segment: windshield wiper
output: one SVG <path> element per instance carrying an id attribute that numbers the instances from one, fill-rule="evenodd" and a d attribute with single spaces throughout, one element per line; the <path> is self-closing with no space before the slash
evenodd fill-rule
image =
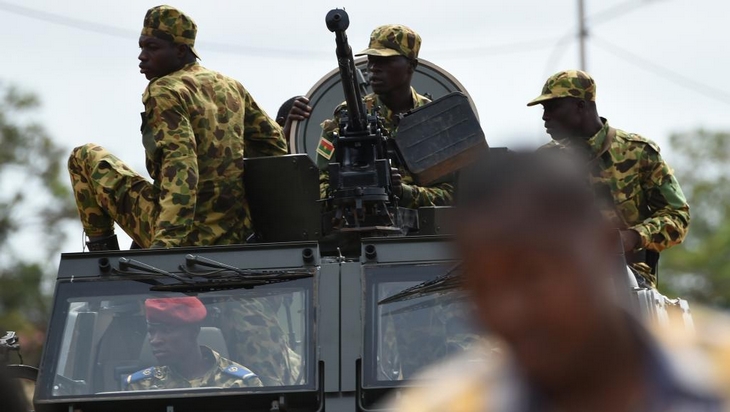
<path id="1" fill-rule="evenodd" d="M 113 272 L 119 275 L 136 275 L 134 274 L 160 275 L 171 278 L 183 283 L 192 283 L 191 279 L 186 279 L 178 275 L 155 267 L 133 259 L 122 257 L 118 259 L 119 265 L 119 270 L 114 269 Z M 132 272 L 128 270 L 133 269 L 139 272 Z"/>
<path id="2" fill-rule="evenodd" d="M 251 289 L 255 287 L 312 277 L 313 273 L 303 272 L 298 273 L 292 273 L 277 275 L 270 275 L 258 277 L 254 279 L 247 278 L 211 279 L 200 280 L 193 283 L 163 284 L 150 287 L 150 291 L 160 291 L 189 292 L 212 291 L 234 289 Z"/>
<path id="3" fill-rule="evenodd" d="M 436 278 L 407 288 L 389 297 L 382 299 L 377 303 L 380 305 L 403 301 L 417 298 L 435 293 L 446 293 L 452 291 L 461 287 L 463 282 L 461 275 L 457 270 L 461 268 L 461 263 L 457 263 L 444 274 Z"/>
<path id="4" fill-rule="evenodd" d="M 242 269 L 207 258 L 200 256 L 189 254 L 185 256 L 185 265 L 180 265 L 180 269 L 189 276 L 194 277 L 202 277 L 206 279 L 216 279 L 259 280 L 263 281 L 272 280 L 291 280 L 313 276 L 312 272 L 308 270 L 262 270 Z M 196 266 L 202 266 L 216 269 L 216 270 L 204 272 L 198 272 L 190 270 Z"/>
<path id="5" fill-rule="evenodd" d="M 288 270 L 258 270 L 242 269 L 200 256 L 190 254 L 185 257 L 185 265 L 180 265 L 180 270 L 190 277 L 185 283 L 175 284 L 163 284 L 152 286 L 151 291 L 171 291 L 184 292 L 207 291 L 242 288 L 249 289 L 259 286 L 296 280 L 315 276 L 312 269 Z M 197 266 L 201 266 L 216 269 L 203 272 L 191 270 Z"/>
<path id="6" fill-rule="evenodd" d="M 137 281 L 150 284 L 150 290 L 155 291 L 194 292 L 244 288 L 249 289 L 259 286 L 290 281 L 314 276 L 314 269 L 300 270 L 256 270 L 242 269 L 199 256 L 186 255 L 186 265 L 180 265 L 181 272 L 171 272 L 125 257 L 119 258 L 119 269 L 112 268 L 112 272 L 117 275 L 127 276 L 142 275 L 159 275 L 176 280 L 179 283 L 164 283 L 157 279 L 141 278 L 133 278 Z M 190 270 L 197 265 L 215 269 L 203 272 Z"/>
<path id="7" fill-rule="evenodd" d="M 431 296 L 429 300 L 414 302 L 416 303 L 410 303 L 396 309 L 390 310 L 384 310 L 380 316 L 394 316 L 398 315 L 430 308 L 438 306 L 445 307 L 453 303 L 463 303 L 463 296 L 459 294 L 449 296 L 439 295 Z M 409 299 L 403 299 L 403 301 L 407 301 Z M 423 295 L 419 297 L 424 297 Z"/>

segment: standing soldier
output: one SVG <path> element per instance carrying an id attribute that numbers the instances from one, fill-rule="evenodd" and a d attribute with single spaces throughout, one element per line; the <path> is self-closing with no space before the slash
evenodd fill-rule
<path id="1" fill-rule="evenodd" d="M 639 281 L 647 286 L 656 286 L 658 252 L 682 242 L 687 233 L 690 219 L 689 208 L 684 195 L 671 169 L 662 158 L 657 144 L 639 135 L 612 128 L 606 119 L 599 116 L 596 107 L 596 87 L 594 79 L 583 71 L 569 70 L 557 73 L 547 80 L 540 96 L 529 102 L 528 106 L 543 104 L 543 118 L 546 130 L 553 140 L 546 148 L 563 148 L 585 158 L 591 168 L 591 179 L 598 191 L 609 195 L 611 205 L 605 211 L 620 230 L 627 260 L 642 277 Z"/>
<path id="2" fill-rule="evenodd" d="M 142 248 L 229 244 L 242 243 L 252 227 L 243 185 L 243 157 L 249 157 L 286 154 L 286 144 L 279 126 L 270 119 L 238 81 L 207 69 L 197 63 L 198 54 L 194 47 L 197 27 L 190 17 L 170 6 L 158 6 L 147 11 L 139 43 L 140 70 L 150 82 L 143 94 L 142 138 L 146 153 L 146 165 L 154 184 L 150 183 L 105 149 L 95 144 L 88 144 L 74 149 L 69 161 L 69 170 L 82 224 L 89 239 L 87 243 L 90 250 L 119 250 L 113 224 L 117 223 Z"/>
<path id="3" fill-rule="evenodd" d="M 428 104 L 430 100 L 416 92 L 411 86 L 411 80 L 418 63 L 418 55 L 421 44 L 421 38 L 414 30 L 402 25 L 383 25 L 372 31 L 368 48 L 356 55 L 359 56 L 368 55 L 368 70 L 370 74 L 370 82 L 373 92 L 363 98 L 368 111 L 380 106 L 380 115 L 383 119 L 383 125 L 392 138 L 396 138 L 399 119 L 398 115 Z M 392 173 L 392 189 L 399 199 L 399 206 L 409 208 L 448 205 L 453 202 L 453 185 L 450 178 L 440 181 L 429 187 L 417 186 L 408 170 L 402 167 L 396 173 Z M 323 133 L 317 149 L 317 166 L 324 171 L 333 157 L 337 142 L 334 135 L 339 133 L 340 112 L 347 107 L 344 103 L 335 108 L 335 118 L 322 123 Z M 288 125 L 293 120 L 301 120 L 309 116 L 311 109 L 306 98 L 301 98 L 296 101 L 288 119 Z M 326 172 L 321 175 L 320 184 L 322 198 L 328 198 L 329 178 Z"/>

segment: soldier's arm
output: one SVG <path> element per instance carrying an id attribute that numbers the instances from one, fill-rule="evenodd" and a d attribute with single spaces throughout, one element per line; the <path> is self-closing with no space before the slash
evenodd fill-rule
<path id="1" fill-rule="evenodd" d="M 448 206 L 453 204 L 454 199 L 454 178 L 450 177 L 443 181 L 427 187 L 419 186 L 403 183 L 403 193 L 399 201 L 400 207 L 415 208 L 427 206 Z"/>
<path id="2" fill-rule="evenodd" d="M 317 166 L 320 170 L 320 198 L 327 198 L 329 194 L 329 174 L 327 170 L 328 164 L 334 160 L 334 153 L 336 146 L 334 135 L 339 132 L 338 126 L 339 122 L 339 118 L 336 114 L 333 119 L 326 120 L 321 124 L 322 130 L 322 134 L 316 151 L 317 153 Z"/>
<path id="3" fill-rule="evenodd" d="M 195 137 L 182 100 L 176 91 L 160 87 L 150 88 L 150 98 L 146 101 L 145 106 L 157 153 L 161 163 L 158 175 L 153 177 L 159 186 L 159 215 L 155 223 L 155 233 L 153 234 L 151 247 L 172 247 L 179 246 L 189 233 L 193 223 L 197 198 L 198 168 Z"/>
<path id="4" fill-rule="evenodd" d="M 239 85 L 244 101 L 244 153 L 245 157 L 249 157 L 282 156 L 288 153 L 287 144 L 281 127 L 263 111 L 249 93 Z"/>
<path id="5" fill-rule="evenodd" d="M 642 157 L 644 173 L 642 187 L 646 195 L 647 205 L 651 212 L 651 216 L 639 224 L 631 228 L 640 234 L 641 240 L 641 247 L 646 249 L 653 250 L 657 252 L 682 242 L 687 233 L 690 219 L 689 207 L 680 186 L 671 169 L 662 158 L 658 151 L 647 145 Z"/>

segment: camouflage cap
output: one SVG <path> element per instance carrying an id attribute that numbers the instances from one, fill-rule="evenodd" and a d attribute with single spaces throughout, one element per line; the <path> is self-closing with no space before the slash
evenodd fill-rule
<path id="1" fill-rule="evenodd" d="M 421 37 L 413 30 L 403 25 L 384 25 L 375 29 L 371 34 L 368 48 L 355 55 L 360 56 L 364 55 L 385 57 L 401 55 L 414 60 L 418 58 L 421 42 Z"/>
<path id="2" fill-rule="evenodd" d="M 594 80 L 588 73 L 578 70 L 566 70 L 555 74 L 547 80 L 542 90 L 542 94 L 528 103 L 527 106 L 532 106 L 553 99 L 567 97 L 571 97 L 588 101 L 595 101 L 596 97 L 596 85 Z"/>
<path id="3" fill-rule="evenodd" d="M 198 54 L 194 47 L 195 40 L 197 32 L 197 26 L 191 18 L 179 10 L 173 7 L 165 5 L 150 8 L 145 15 L 143 27 L 141 34 L 147 36 L 154 37 L 180 44 L 188 45 L 195 56 L 199 58 Z"/>

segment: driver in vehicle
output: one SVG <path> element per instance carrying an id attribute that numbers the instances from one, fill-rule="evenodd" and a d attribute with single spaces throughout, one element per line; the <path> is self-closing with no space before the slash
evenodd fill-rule
<path id="1" fill-rule="evenodd" d="M 225 388 L 238 387 L 259 387 L 263 386 L 258 376 L 247 368 L 225 358 L 211 348 L 197 345 L 202 321 L 207 317 L 207 310 L 201 301 L 194 297 L 177 297 L 173 298 L 149 299 L 145 301 L 146 316 L 150 343 L 153 353 L 161 366 L 153 366 L 129 375 L 126 380 L 126 391 L 142 390 L 211 387 Z"/>

